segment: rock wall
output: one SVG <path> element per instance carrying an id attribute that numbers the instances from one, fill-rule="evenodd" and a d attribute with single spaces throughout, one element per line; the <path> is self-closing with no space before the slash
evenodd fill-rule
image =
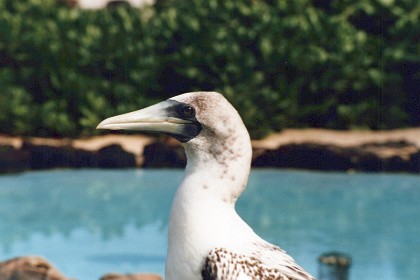
<path id="1" fill-rule="evenodd" d="M 313 129 L 309 130 L 289 130 L 252 143 L 254 151 L 252 167 L 289 168 L 308 169 L 334 171 L 347 171 L 351 170 L 375 172 L 420 172 L 420 129 L 401 130 L 385 133 L 378 133 L 340 132 Z M 15 172 L 29 170 L 56 168 L 132 168 L 136 167 L 153 168 L 183 168 L 187 162 L 182 146 L 174 140 L 163 138 L 156 138 L 144 136 L 120 135 L 106 135 L 84 139 L 59 139 L 25 138 L 0 136 L 0 172 Z"/>
<path id="2" fill-rule="evenodd" d="M 412 153 L 400 155 L 385 156 L 381 153 L 371 149 L 369 145 L 364 145 L 353 147 L 343 147 L 313 143 L 304 143 L 300 144 L 291 144 L 282 146 L 274 150 L 269 150 L 259 151 L 253 162 L 253 167 L 264 167 L 287 168 L 307 169 L 333 171 L 350 171 L 352 170 L 372 172 L 420 172 L 420 151 L 417 149 Z M 380 145 L 376 144 L 371 144 L 376 148 L 385 148 L 389 151 L 389 146 L 396 143 L 385 143 Z M 398 143 L 404 146 L 404 148 L 412 147 L 411 143 Z"/>

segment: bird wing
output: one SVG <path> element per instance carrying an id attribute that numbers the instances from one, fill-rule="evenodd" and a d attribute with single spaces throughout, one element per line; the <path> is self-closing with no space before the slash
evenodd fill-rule
<path id="1" fill-rule="evenodd" d="M 207 256 L 201 273 L 203 280 L 250 280 L 254 279 L 267 280 L 316 280 L 312 276 L 296 264 L 294 260 L 278 247 L 268 243 L 260 245 L 260 249 L 250 255 L 238 254 L 225 248 L 217 248 L 212 250 Z M 282 261 L 273 262 L 274 254 Z M 263 254 L 269 257 L 262 257 Z"/>

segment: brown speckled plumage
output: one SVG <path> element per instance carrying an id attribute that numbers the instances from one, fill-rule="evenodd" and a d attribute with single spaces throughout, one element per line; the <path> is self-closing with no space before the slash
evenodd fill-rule
<path id="1" fill-rule="evenodd" d="M 292 273 L 299 276 L 297 278 L 286 274 L 278 269 L 265 264 L 260 258 L 261 252 L 257 251 L 250 255 L 245 255 L 237 254 L 224 248 L 216 248 L 209 253 L 204 262 L 203 268 L 201 272 L 203 280 L 232 280 L 240 278 L 245 279 L 266 280 L 300 280 L 302 279 L 313 280 L 314 278 L 308 274 L 299 266 L 293 262 L 291 262 L 288 268 Z M 270 244 L 268 244 L 261 247 L 262 250 L 270 250 L 273 252 L 285 253 L 278 247 Z"/>

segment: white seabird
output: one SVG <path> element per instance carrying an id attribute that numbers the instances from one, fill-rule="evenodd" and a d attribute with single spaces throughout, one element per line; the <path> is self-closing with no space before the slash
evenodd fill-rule
<path id="1" fill-rule="evenodd" d="M 175 195 L 170 216 L 168 238 L 168 250 L 165 275 L 165 280 L 191 280 L 278 279 L 289 279 L 304 280 L 315 279 L 302 268 L 284 251 L 260 238 L 240 217 L 235 210 L 235 202 L 246 186 L 250 170 L 252 152 L 249 134 L 236 110 L 221 94 L 213 92 L 193 92 L 180 95 L 141 110 L 109 118 L 101 122 L 97 128 L 117 130 L 122 129 L 157 132 L 169 135 L 182 142 L 186 152 L 187 162 L 184 178 Z"/>

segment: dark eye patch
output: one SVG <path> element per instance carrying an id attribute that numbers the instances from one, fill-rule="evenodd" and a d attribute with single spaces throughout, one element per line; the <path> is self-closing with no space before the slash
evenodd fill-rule
<path id="1" fill-rule="evenodd" d="M 178 134 L 171 134 L 171 136 L 175 138 L 181 142 L 186 142 L 197 136 L 201 132 L 202 128 L 201 124 L 200 124 L 196 118 L 196 110 L 192 105 L 170 99 L 167 101 L 173 104 L 166 109 L 169 116 L 182 119 L 187 120 L 191 122 L 183 125 L 183 131 Z"/>
<path id="2" fill-rule="evenodd" d="M 175 116 L 182 119 L 191 121 L 195 122 L 197 121 L 196 116 L 196 111 L 194 107 L 192 105 L 180 102 L 174 101 L 172 102 L 176 102 L 172 107 L 173 111 L 173 114 L 177 115 Z"/>
<path id="3" fill-rule="evenodd" d="M 194 107 L 193 107 L 189 105 L 182 105 L 184 106 L 180 106 L 179 110 L 178 108 L 178 113 L 179 113 L 181 117 L 186 118 L 194 118 L 195 116 L 195 111 Z"/>

